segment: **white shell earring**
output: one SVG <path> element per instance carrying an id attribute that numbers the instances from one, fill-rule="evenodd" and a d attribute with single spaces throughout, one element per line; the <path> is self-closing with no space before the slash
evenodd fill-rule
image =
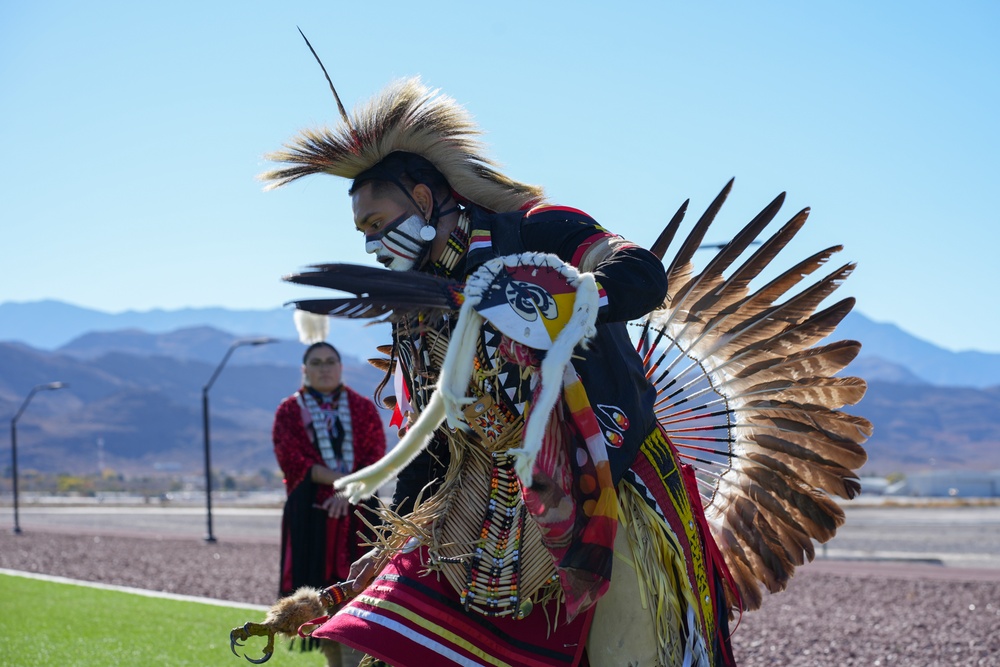
<path id="1" fill-rule="evenodd" d="M 422 240 L 428 242 L 433 240 L 436 236 L 436 230 L 433 226 L 429 225 L 424 225 L 419 231 L 419 235 Z"/>

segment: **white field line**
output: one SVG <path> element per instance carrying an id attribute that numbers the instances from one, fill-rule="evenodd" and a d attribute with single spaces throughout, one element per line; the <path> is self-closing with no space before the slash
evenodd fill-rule
<path id="1" fill-rule="evenodd" d="M 114 591 L 156 598 L 198 603 L 231 608 L 245 609 L 266 612 L 269 608 L 265 606 L 242 603 L 204 597 L 176 594 L 129 587 L 78 580 L 57 576 L 0 568 L 0 575 L 5 575 L 21 577 L 62 584 L 74 585 L 104 590 Z"/>
<path id="2" fill-rule="evenodd" d="M 831 548 L 826 550 L 820 545 L 816 550 L 816 558 L 833 560 L 842 559 L 860 559 L 912 561 L 931 560 L 941 561 L 946 564 L 950 562 L 974 562 L 981 567 L 995 567 L 1000 568 L 1000 555 L 984 553 L 957 553 L 898 551 L 876 551 L 839 549 Z"/>

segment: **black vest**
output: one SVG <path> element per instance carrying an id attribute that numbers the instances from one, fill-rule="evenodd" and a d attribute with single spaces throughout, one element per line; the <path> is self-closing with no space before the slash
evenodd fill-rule
<path id="1" fill-rule="evenodd" d="M 624 322 L 598 324 L 596 334 L 586 350 L 576 350 L 582 360 L 573 360 L 574 368 L 580 377 L 606 439 L 613 480 L 616 484 L 633 462 L 644 439 L 657 427 L 653 407 L 657 392 L 646 378 L 642 360 L 630 339 Z M 522 242 L 520 231 L 524 224 L 545 224 L 526 217 L 526 212 L 492 214 L 471 206 L 470 230 L 473 241 L 480 240 L 468 252 L 466 266 L 467 276 L 486 261 L 496 257 L 532 251 L 547 252 L 545 248 L 529 248 Z M 576 218 L 576 214 L 565 211 L 564 216 Z M 483 243 L 488 236 L 490 244 Z"/>

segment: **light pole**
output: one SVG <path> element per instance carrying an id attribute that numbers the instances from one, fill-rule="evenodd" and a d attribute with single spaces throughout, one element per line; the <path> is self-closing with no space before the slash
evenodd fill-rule
<path id="1" fill-rule="evenodd" d="M 278 342 L 279 339 L 267 337 L 248 339 L 241 339 L 234 341 L 204 387 L 202 393 L 203 430 L 204 436 L 204 455 L 206 495 L 207 529 L 206 542 L 213 543 L 217 541 L 213 532 L 211 495 L 212 489 L 211 482 L 209 406 L 208 393 L 235 349 L 241 346 L 255 346 Z"/>
<path id="2" fill-rule="evenodd" d="M 12 467 L 13 484 L 14 534 L 19 536 L 22 532 L 19 523 L 18 484 L 17 451 L 16 430 L 17 422 L 33 397 L 39 391 L 60 389 L 69 386 L 65 383 L 61 382 L 53 382 L 33 387 L 11 421 Z"/>

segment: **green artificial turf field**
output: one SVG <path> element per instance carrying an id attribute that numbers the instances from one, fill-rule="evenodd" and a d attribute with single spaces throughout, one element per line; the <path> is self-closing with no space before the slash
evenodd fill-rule
<path id="1" fill-rule="evenodd" d="M 249 663 L 229 651 L 229 630 L 248 621 L 263 621 L 264 611 L 232 608 L 194 602 L 149 597 L 130 593 L 0 574 L 0 664 L 15 667 L 103 667 L 135 665 L 247 667 Z M 289 651 L 287 639 L 276 638 L 274 655 L 266 665 L 279 667 L 298 666 L 322 667 L 326 662 L 319 652 Z M 265 638 L 252 638 L 244 650 L 249 650 L 251 657 L 260 658 Z"/>

